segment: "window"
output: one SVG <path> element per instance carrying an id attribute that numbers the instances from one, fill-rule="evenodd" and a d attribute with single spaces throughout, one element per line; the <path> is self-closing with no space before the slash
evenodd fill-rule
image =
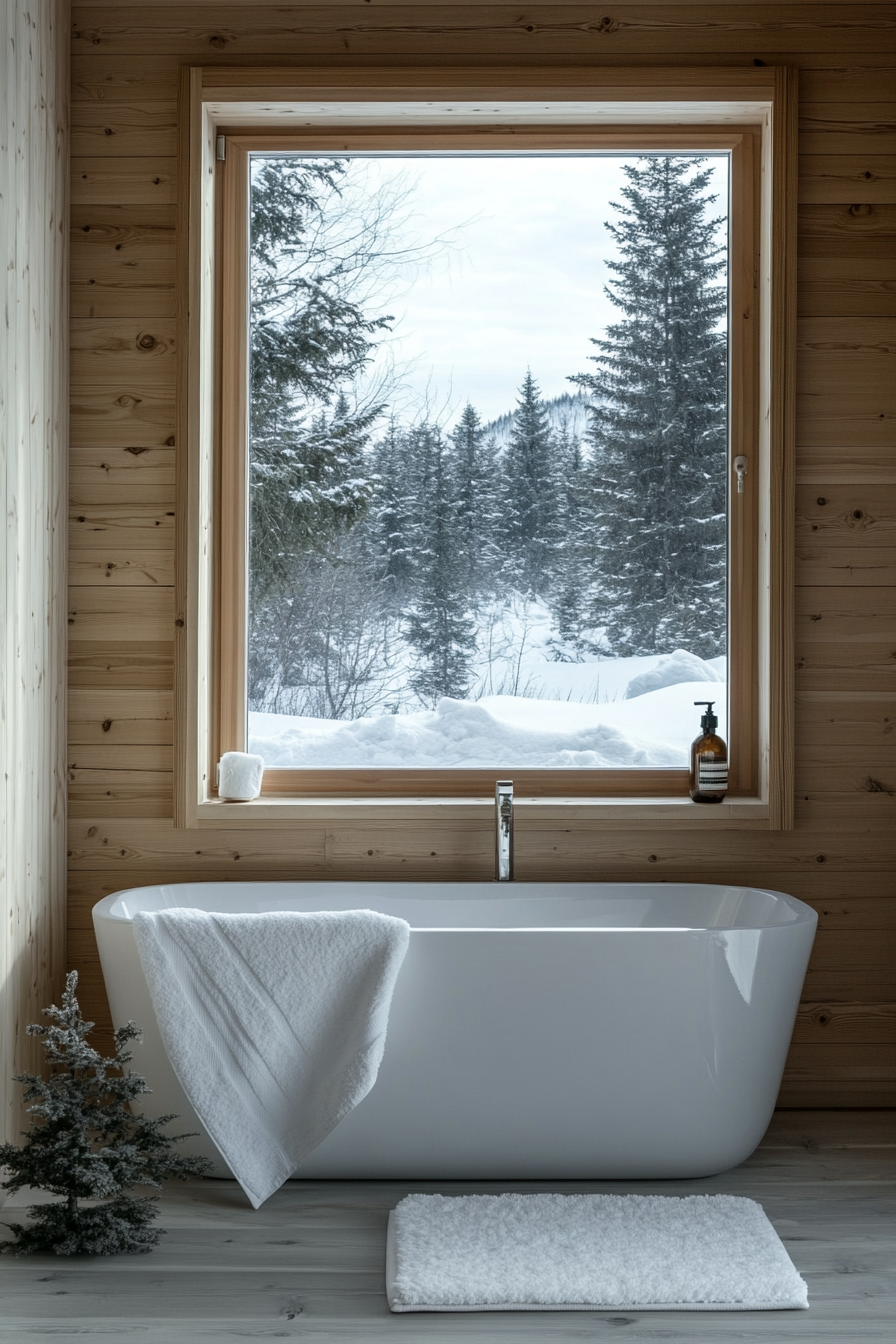
<path id="1" fill-rule="evenodd" d="M 695 698 L 721 700 L 731 761 L 731 797 L 767 802 L 772 667 L 767 536 L 772 461 L 766 409 L 772 397 L 769 328 L 769 76 L 761 97 L 711 108 L 692 100 L 653 118 L 649 104 L 616 108 L 609 127 L 606 106 L 538 103 L 477 108 L 332 100 L 296 122 L 296 103 L 241 105 L 208 90 L 204 126 L 194 117 L 194 159 L 201 139 L 213 187 L 193 191 L 193 256 L 209 260 L 195 283 L 191 468 L 199 516 L 194 580 L 198 695 L 184 745 L 196 758 L 194 808 L 214 799 L 213 763 L 224 749 L 259 749 L 266 757 L 265 796 L 483 797 L 509 772 L 521 793 L 544 797 L 687 799 L 686 743 L 696 732 Z M 688 303 L 662 301 L 645 259 L 664 251 L 680 260 L 678 284 Z M 655 376 L 658 328 L 676 341 L 678 374 Z M 459 261 L 490 280 L 471 286 L 458 279 Z M 517 238 L 514 255 L 498 265 L 505 236 Z M 541 255 L 545 274 L 520 295 Z M 611 278 L 615 310 L 600 292 Z"/>

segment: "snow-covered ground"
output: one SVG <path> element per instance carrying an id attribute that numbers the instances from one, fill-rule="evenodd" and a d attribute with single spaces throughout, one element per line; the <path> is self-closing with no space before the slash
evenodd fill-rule
<path id="1" fill-rule="evenodd" d="M 705 662 L 682 650 L 665 655 L 569 662 L 537 661 L 534 648 L 531 663 L 525 666 L 525 694 L 484 694 L 478 699 L 442 699 L 436 707 L 339 721 L 252 712 L 249 716 L 249 750 L 262 755 L 268 768 L 398 767 L 413 768 L 454 767 L 519 768 L 686 767 L 690 743 L 699 734 L 701 711 L 693 701 L 715 699 L 721 736 L 726 737 L 726 658 Z"/>

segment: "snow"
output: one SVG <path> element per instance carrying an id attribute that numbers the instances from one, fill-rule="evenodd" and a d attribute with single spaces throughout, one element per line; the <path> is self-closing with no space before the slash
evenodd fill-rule
<path id="1" fill-rule="evenodd" d="M 629 682 L 625 692 L 625 699 L 641 697 L 646 693 L 670 686 L 691 681 L 710 682 L 719 682 L 725 679 L 726 671 L 719 672 L 715 667 L 684 650 L 678 649 L 671 654 L 663 657 L 650 669 L 641 673 Z"/>
<path id="2" fill-rule="evenodd" d="M 707 698 L 707 682 L 712 682 L 723 737 L 726 733 L 725 658 L 704 662 L 681 650 L 672 655 L 590 660 L 581 663 L 543 662 L 537 669 L 539 695 L 533 694 L 531 677 L 524 695 L 492 694 L 473 700 L 443 699 L 433 708 L 340 721 L 252 712 L 249 716 L 249 751 L 263 755 L 267 768 L 516 768 L 681 768 L 687 765 L 690 742 L 699 734 L 700 714 L 693 701 Z M 669 677 L 669 663 L 679 670 L 692 668 L 691 679 L 629 695 L 631 685 L 652 675 Z"/>

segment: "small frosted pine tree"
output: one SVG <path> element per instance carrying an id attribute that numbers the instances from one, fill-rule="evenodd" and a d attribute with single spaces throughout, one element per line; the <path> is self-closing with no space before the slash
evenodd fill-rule
<path id="1" fill-rule="evenodd" d="M 159 1242 L 161 1230 L 149 1226 L 157 1213 L 157 1197 L 137 1198 L 125 1193 L 132 1185 L 160 1186 L 160 1181 L 205 1174 L 212 1166 L 205 1158 L 180 1156 L 172 1151 L 173 1145 L 193 1135 L 168 1136 L 160 1131 L 176 1117 L 169 1114 L 152 1121 L 130 1111 L 127 1103 L 150 1091 L 141 1075 L 125 1069 L 132 1057 L 125 1045 L 141 1035 L 132 1021 L 115 1032 L 116 1055 L 105 1059 L 85 1041 L 94 1025 L 82 1018 L 76 996 L 77 972 L 68 974 L 61 1009 L 54 1005 L 44 1010 L 55 1025 L 30 1024 L 27 1033 L 42 1037 L 51 1072 L 48 1078 L 25 1073 L 14 1078 L 25 1085 L 29 1113 L 38 1118 L 21 1147 L 0 1144 L 0 1163 L 11 1173 L 1 1187 L 12 1194 L 27 1186 L 63 1197 L 59 1202 L 30 1206 L 30 1225 L 9 1224 L 17 1240 L 2 1248 L 20 1255 L 38 1252 L 105 1254 L 148 1252 Z M 84 1207 L 78 1202 L 85 1199 L 106 1201 Z"/>

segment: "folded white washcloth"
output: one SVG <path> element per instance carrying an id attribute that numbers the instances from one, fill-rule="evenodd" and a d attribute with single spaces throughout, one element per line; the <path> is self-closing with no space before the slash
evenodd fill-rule
<path id="1" fill-rule="evenodd" d="M 264 771 L 264 758 L 259 755 L 234 751 L 224 753 L 219 761 L 218 784 L 218 793 L 220 798 L 235 801 L 250 801 L 260 795 Z"/>
<path id="2" fill-rule="evenodd" d="M 255 1208 L 268 1198 L 373 1086 L 383 1054 L 392 992 L 410 938 L 407 922 L 367 910 L 311 913 L 218 914 L 188 908 L 136 913 L 134 932 L 166 1050 L 186 1096 Z"/>

